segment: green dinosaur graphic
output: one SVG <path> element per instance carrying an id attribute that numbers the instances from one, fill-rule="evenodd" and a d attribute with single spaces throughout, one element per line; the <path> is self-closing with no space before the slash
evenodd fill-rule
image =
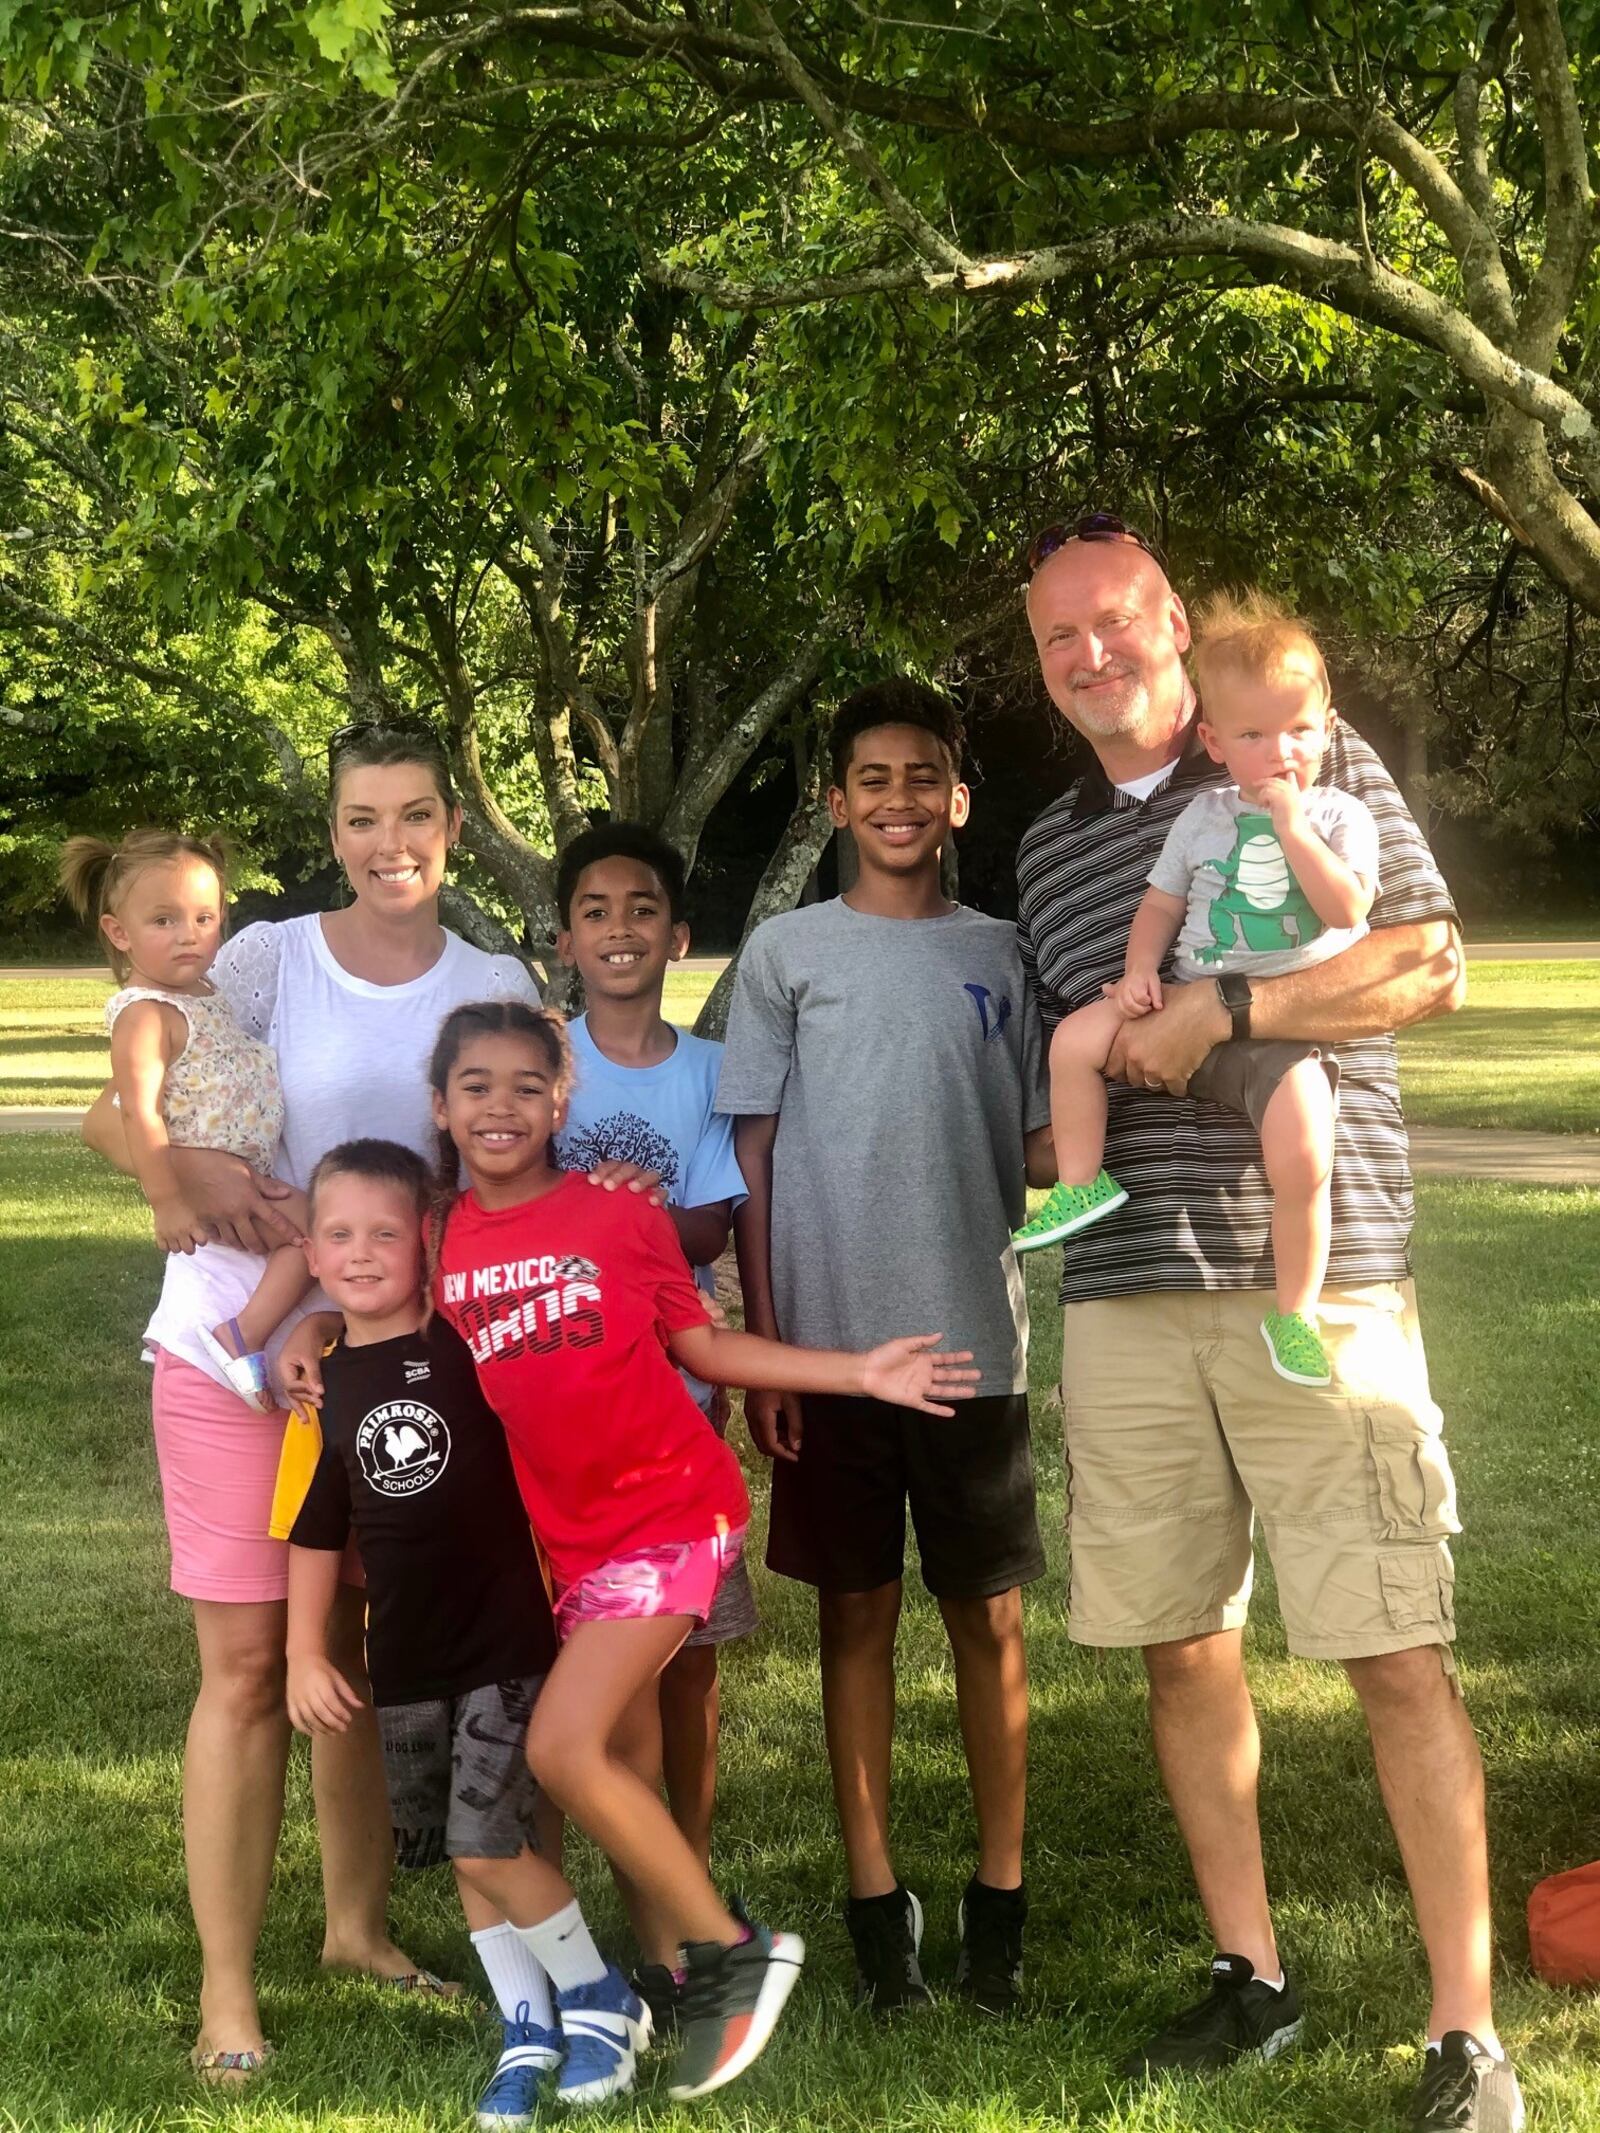
<path id="1" fill-rule="evenodd" d="M 1215 964 L 1234 951 L 1273 952 L 1306 945 L 1325 929 L 1294 877 L 1267 813 L 1244 813 L 1237 818 L 1234 845 L 1225 859 L 1201 862 L 1219 873 L 1224 886 L 1210 906 L 1209 920 L 1214 946 L 1195 951 L 1194 961 Z"/>

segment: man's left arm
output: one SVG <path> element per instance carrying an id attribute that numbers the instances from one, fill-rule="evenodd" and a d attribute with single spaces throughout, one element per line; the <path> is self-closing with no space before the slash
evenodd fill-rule
<path id="1" fill-rule="evenodd" d="M 1424 836 L 1376 753 L 1341 722 L 1329 766 L 1330 783 L 1369 811 L 1377 838 L 1377 873 L 1381 883 L 1366 936 L 1323 964 L 1253 982 L 1250 1028 L 1253 1037 L 1335 1043 L 1376 1036 L 1454 1010 L 1465 1000 L 1467 972 L 1452 900 Z M 1231 1036 L 1231 1020 L 1211 979 L 1168 989 L 1164 1010 L 1125 1026 L 1107 1070 L 1136 1086 L 1163 1086 L 1179 1094 L 1209 1048 Z"/>
<path id="2" fill-rule="evenodd" d="M 1310 968 L 1252 982 L 1251 1037 L 1336 1043 L 1375 1036 L 1456 1010 L 1466 998 L 1466 969 L 1459 932 L 1453 920 L 1444 917 L 1377 928 L 1342 953 Z M 1172 1094 L 1184 1094 L 1189 1078 L 1212 1047 L 1229 1039 L 1232 1021 L 1212 979 L 1165 986 L 1162 1011 L 1125 1024 L 1108 1059 L 1107 1074 L 1135 1086 L 1164 1087 Z"/>

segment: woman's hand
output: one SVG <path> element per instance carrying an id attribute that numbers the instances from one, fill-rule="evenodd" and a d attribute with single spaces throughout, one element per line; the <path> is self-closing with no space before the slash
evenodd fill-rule
<path id="1" fill-rule="evenodd" d="M 300 1234 L 281 1204 L 293 1189 L 272 1178 L 262 1178 L 240 1158 L 218 1150 L 173 1146 L 169 1153 L 186 1201 L 193 1207 L 208 1239 L 262 1255 L 282 1244 L 300 1242 Z"/>
<path id="2" fill-rule="evenodd" d="M 972 1351 L 936 1351 L 943 1334 L 900 1338 L 883 1344 L 863 1356 L 863 1392 L 869 1397 L 947 1417 L 955 1410 L 939 1402 L 974 1398 L 975 1383 L 981 1378 L 980 1370 L 958 1367 L 972 1363 Z"/>
<path id="3" fill-rule="evenodd" d="M 188 1254 L 212 1240 L 210 1227 L 181 1193 L 174 1193 L 153 1201 L 151 1205 L 156 1242 L 163 1252 Z"/>
<path id="4" fill-rule="evenodd" d="M 607 1159 L 597 1164 L 586 1173 L 589 1182 L 608 1191 L 624 1188 L 633 1193 L 648 1195 L 653 1206 L 666 1205 L 668 1195 L 658 1172 L 620 1159 Z"/>
<path id="5" fill-rule="evenodd" d="M 365 1700 L 327 1657 L 311 1655 L 297 1657 L 291 1653 L 287 1663 L 287 1709 L 294 1729 L 313 1736 L 343 1733 L 349 1728 L 354 1715 L 365 1707 Z"/>

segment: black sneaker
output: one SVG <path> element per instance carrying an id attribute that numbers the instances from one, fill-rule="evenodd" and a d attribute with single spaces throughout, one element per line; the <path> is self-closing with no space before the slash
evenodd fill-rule
<path id="1" fill-rule="evenodd" d="M 669 2095 L 683 2101 L 716 2090 L 741 2075 L 766 2046 L 800 1973 L 806 1951 L 800 1937 L 751 1924 L 749 1939 L 730 1947 L 712 1941 L 685 1944 L 686 1982 L 682 1990 L 679 2013 L 683 2041 Z"/>
<path id="2" fill-rule="evenodd" d="M 652 2041 L 663 2044 L 677 2032 L 682 1987 L 674 1971 L 665 1964 L 645 1962 L 640 1964 L 630 1981 L 635 1994 L 648 2005 L 652 2018 Z"/>
<path id="3" fill-rule="evenodd" d="M 1439 2048 L 1427 2050 L 1424 2070 L 1413 2100 L 1410 2125 L 1414 2133 L 1456 2133 L 1456 2129 L 1466 2129 L 1466 2133 L 1518 2133 L 1525 2123 L 1525 2108 L 1515 2074 L 1508 2060 L 1492 2058 L 1469 2032 L 1447 2031 Z"/>
<path id="4" fill-rule="evenodd" d="M 958 1911 L 960 1945 L 955 1976 L 957 1988 L 969 1996 L 980 2012 L 1002 2016 L 1015 2011 L 1023 1982 L 1023 1932 L 1028 1910 L 1025 1884 L 1013 1890 L 998 1890 L 980 1882 L 975 1874 L 966 1887 Z"/>
<path id="5" fill-rule="evenodd" d="M 1242 1956 L 1218 1955 L 1211 1964 L 1212 1989 L 1204 2000 L 1176 2016 L 1162 2031 L 1123 2064 L 1125 2078 L 1143 2080 L 1171 2072 L 1211 2073 L 1251 2055 L 1267 2061 L 1294 2047 L 1301 2030 L 1301 2007 L 1296 1989 L 1286 1973 L 1279 1991 L 1256 1981 L 1252 1964 Z"/>
<path id="6" fill-rule="evenodd" d="M 933 1997 L 923 1978 L 918 1957 L 923 1930 L 923 1910 L 915 1895 L 899 1886 L 884 1897 L 848 1898 L 844 1915 L 854 1951 L 857 1971 L 856 2005 L 880 2014 L 933 2005 Z"/>

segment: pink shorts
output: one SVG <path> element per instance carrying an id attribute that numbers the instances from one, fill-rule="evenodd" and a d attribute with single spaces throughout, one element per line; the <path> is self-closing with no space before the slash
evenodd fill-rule
<path id="1" fill-rule="evenodd" d="M 560 1590 L 554 1616 L 559 1634 L 564 1640 L 580 1622 L 654 1618 L 658 1616 L 687 1616 L 705 1622 L 720 1585 L 741 1558 L 747 1528 L 742 1528 L 695 1542 L 652 1546 L 606 1562 Z"/>
<path id="2" fill-rule="evenodd" d="M 157 1347 L 152 1396 L 155 1445 L 171 1552 L 171 1590 L 193 1599 L 239 1603 L 283 1601 L 287 1593 L 288 1544 L 270 1538 L 268 1528 L 286 1415 L 263 1413 L 190 1364 Z M 345 1583 L 361 1583 L 361 1570 L 352 1542 L 340 1575 Z"/>

